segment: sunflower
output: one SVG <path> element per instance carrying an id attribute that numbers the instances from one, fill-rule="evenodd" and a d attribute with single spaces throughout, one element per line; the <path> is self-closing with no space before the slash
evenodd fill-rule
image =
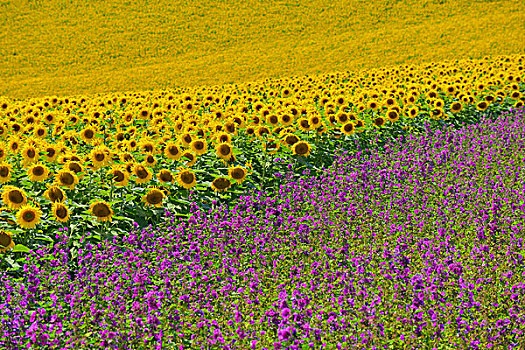
<path id="1" fill-rule="evenodd" d="M 182 169 L 177 175 L 177 181 L 179 185 L 187 189 L 190 189 L 196 185 L 196 179 L 195 175 L 191 170 L 187 169 Z"/>
<path id="2" fill-rule="evenodd" d="M 76 174 L 79 178 L 80 181 L 84 176 L 83 172 L 85 171 L 85 170 L 80 161 L 72 160 L 67 160 L 64 166 L 64 169 L 71 171 Z"/>
<path id="3" fill-rule="evenodd" d="M 298 128 L 303 131 L 305 132 L 311 130 L 312 128 L 312 127 L 307 119 L 303 117 L 303 118 L 298 119 Z"/>
<path id="4" fill-rule="evenodd" d="M 381 116 L 379 116 L 373 120 L 374 125 L 376 125 L 378 127 L 383 127 L 381 126 L 385 125 L 385 118 Z"/>
<path id="5" fill-rule="evenodd" d="M 340 129 L 341 133 L 345 134 L 346 135 L 350 135 L 354 134 L 355 130 L 355 127 L 353 123 L 351 122 L 347 122 L 346 124 L 342 125 Z"/>
<path id="6" fill-rule="evenodd" d="M 295 144 L 301 140 L 295 135 L 290 133 L 284 135 L 283 143 L 289 147 L 291 147 Z"/>
<path id="7" fill-rule="evenodd" d="M 146 156 L 143 161 L 142 163 L 146 166 L 153 167 L 157 164 L 157 160 L 155 158 L 153 154 L 146 154 Z"/>
<path id="8" fill-rule="evenodd" d="M 158 188 L 154 187 L 153 187 L 142 197 L 142 201 L 146 203 L 144 204 L 147 206 L 162 207 L 162 202 L 165 197 L 165 195 L 163 191 Z"/>
<path id="9" fill-rule="evenodd" d="M 315 129 L 319 127 L 322 123 L 320 116 L 316 114 L 312 114 L 309 118 L 308 121 L 312 129 Z"/>
<path id="10" fill-rule="evenodd" d="M 4 161 L 7 157 L 8 155 L 8 151 L 4 146 L 3 144 L 0 144 L 0 162 Z"/>
<path id="11" fill-rule="evenodd" d="M 309 155 L 311 150 L 311 147 L 309 143 L 305 141 L 300 141 L 296 143 L 293 146 L 292 150 L 294 155 L 298 155 L 305 156 L 305 157 Z"/>
<path id="12" fill-rule="evenodd" d="M 40 218 L 42 214 L 41 210 L 30 205 L 25 205 L 20 208 L 16 214 L 17 222 L 22 228 L 26 229 L 30 229 L 35 228 L 38 223 L 40 222 Z"/>
<path id="13" fill-rule="evenodd" d="M 0 162 L 0 183 L 5 183 L 9 181 L 10 181 L 12 174 L 12 168 L 11 164 L 2 162 L 1 164 Z"/>
<path id="14" fill-rule="evenodd" d="M 349 119 L 347 113 L 340 111 L 332 118 L 336 119 L 333 121 L 336 121 L 341 124 L 345 124 Z"/>
<path id="15" fill-rule="evenodd" d="M 225 191 L 229 188 L 231 187 L 231 183 L 229 179 L 225 177 L 217 177 L 211 184 L 211 188 L 216 192 L 221 192 Z"/>
<path id="16" fill-rule="evenodd" d="M 374 100 L 370 100 L 367 105 L 368 108 L 374 110 L 372 111 L 377 111 L 379 108 L 379 104 L 378 102 Z"/>
<path id="17" fill-rule="evenodd" d="M 270 130 L 265 126 L 259 126 L 255 131 L 255 135 L 261 140 L 263 140 L 263 138 L 270 134 Z"/>
<path id="18" fill-rule="evenodd" d="M 233 154 L 233 149 L 231 144 L 227 143 L 221 143 L 216 146 L 216 153 L 217 157 L 223 159 L 227 161 L 230 160 Z"/>
<path id="19" fill-rule="evenodd" d="M 231 143 L 231 135 L 225 132 L 219 132 L 215 137 L 216 142 L 219 143 Z"/>
<path id="20" fill-rule="evenodd" d="M 39 155 L 38 151 L 34 146 L 30 145 L 27 145 L 22 149 L 21 154 L 23 158 L 22 162 L 23 166 L 27 165 L 28 164 L 35 163 L 38 161 Z"/>
<path id="21" fill-rule="evenodd" d="M 48 134 L 48 133 L 47 129 L 43 126 L 40 125 L 35 128 L 33 132 L 34 137 L 41 139 L 45 138 Z"/>
<path id="22" fill-rule="evenodd" d="M 236 166 L 234 167 L 230 167 L 228 171 L 229 176 L 235 181 L 239 184 L 241 184 L 245 179 L 247 175 L 247 173 L 246 169 L 240 166 Z"/>
<path id="23" fill-rule="evenodd" d="M 80 131 L 80 137 L 84 142 L 88 144 L 92 144 L 94 141 L 96 137 L 96 132 L 97 132 L 96 128 L 89 126 Z"/>
<path id="24" fill-rule="evenodd" d="M 388 110 L 386 114 L 387 118 L 390 122 L 395 122 L 399 120 L 400 119 L 399 114 L 396 110 L 391 109 L 389 110 Z"/>
<path id="25" fill-rule="evenodd" d="M 181 161 L 183 162 L 186 167 L 191 167 L 196 163 L 197 159 L 197 158 L 191 151 L 187 151 L 183 153 L 181 157 Z"/>
<path id="26" fill-rule="evenodd" d="M 489 106 L 490 105 L 486 102 L 488 101 L 481 101 L 477 103 L 476 108 L 480 111 L 485 111 Z"/>
<path id="27" fill-rule="evenodd" d="M 11 138 L 8 144 L 8 147 L 12 154 L 17 154 L 21 147 L 21 143 L 19 138 L 17 137 L 13 137 L 15 138 Z"/>
<path id="28" fill-rule="evenodd" d="M 153 174 L 150 170 L 150 169 L 140 164 L 134 164 L 132 171 L 136 178 L 135 177 L 135 182 L 138 183 L 145 183 L 149 182 L 152 178 Z"/>
<path id="29" fill-rule="evenodd" d="M 43 151 L 44 153 L 43 158 L 44 156 L 44 160 L 50 163 L 54 162 L 58 156 L 58 155 L 60 151 L 60 146 L 58 145 L 46 145 Z"/>
<path id="30" fill-rule="evenodd" d="M 111 221 L 112 219 L 112 215 L 114 214 L 110 205 L 104 201 L 96 201 L 91 204 L 90 209 L 91 214 L 96 217 L 97 221 L 102 222 Z"/>
<path id="31" fill-rule="evenodd" d="M 180 142 L 186 147 L 190 147 L 190 143 L 191 144 L 193 140 L 193 136 L 189 133 L 183 133 L 179 138 Z"/>
<path id="32" fill-rule="evenodd" d="M 288 113 L 284 113 L 280 115 L 279 116 L 279 122 L 282 126 L 286 127 L 292 125 L 294 121 L 294 116 L 293 116 Z"/>
<path id="33" fill-rule="evenodd" d="M 173 183 L 174 181 L 175 180 L 173 175 L 170 170 L 166 169 L 161 169 L 157 175 L 157 179 L 162 183 Z"/>
<path id="34" fill-rule="evenodd" d="M 11 209 L 17 209 L 27 204 L 27 196 L 24 190 L 13 186 L 5 186 L 2 194 L 2 198 L 5 205 Z"/>
<path id="35" fill-rule="evenodd" d="M 129 180 L 129 176 L 127 172 L 123 170 L 120 166 L 116 166 L 118 167 L 114 167 L 107 172 L 107 174 L 110 178 L 113 183 L 117 186 L 127 186 Z"/>
<path id="36" fill-rule="evenodd" d="M 280 143 L 274 138 L 270 138 L 267 142 L 263 143 L 263 146 L 269 154 L 276 154 L 280 147 Z"/>
<path id="37" fill-rule="evenodd" d="M 182 151 L 179 146 L 172 141 L 171 141 L 166 144 L 164 151 L 164 155 L 169 159 L 174 161 L 178 161 L 181 157 L 182 155 Z"/>
<path id="38" fill-rule="evenodd" d="M 207 142 L 205 140 L 201 139 L 197 139 L 193 141 L 190 143 L 191 149 L 196 155 L 201 155 L 207 152 L 208 148 Z"/>
<path id="39" fill-rule="evenodd" d="M 456 101 L 457 102 L 453 102 L 450 107 L 450 111 L 453 113 L 457 113 L 461 111 L 463 109 L 463 105 L 460 102 Z"/>
<path id="40" fill-rule="evenodd" d="M 275 126 L 279 124 L 279 119 L 277 115 L 273 113 L 266 116 L 266 123 L 272 126 Z"/>
<path id="41" fill-rule="evenodd" d="M 68 170 L 62 169 L 55 176 L 55 183 L 60 186 L 66 187 L 69 189 L 74 189 L 75 185 L 79 183 L 79 179 L 77 175 L 73 172 Z"/>
<path id="42" fill-rule="evenodd" d="M 54 219 L 60 222 L 65 222 L 69 221 L 70 217 L 70 213 L 69 210 L 65 204 L 57 201 L 52 203 L 51 210 L 53 214 Z"/>
<path id="43" fill-rule="evenodd" d="M 3 253 L 10 250 L 15 246 L 14 242 L 12 238 L 12 233 L 8 231 L 0 230 L 0 253 Z"/>
<path id="44" fill-rule="evenodd" d="M 56 202 L 65 202 L 66 198 L 67 198 L 66 195 L 62 189 L 55 185 L 51 185 L 47 184 L 48 189 L 44 192 L 44 196 L 53 203 Z"/>
<path id="45" fill-rule="evenodd" d="M 30 167 L 27 171 L 28 176 L 31 182 L 42 182 L 46 180 L 49 176 L 50 172 L 48 168 L 43 164 L 41 162 Z"/>
<path id="46" fill-rule="evenodd" d="M 91 150 L 90 154 L 89 155 L 89 160 L 91 160 L 93 164 L 94 169 L 99 169 L 103 167 L 104 167 L 110 163 L 110 152 L 108 148 L 100 146 L 98 146 Z"/>

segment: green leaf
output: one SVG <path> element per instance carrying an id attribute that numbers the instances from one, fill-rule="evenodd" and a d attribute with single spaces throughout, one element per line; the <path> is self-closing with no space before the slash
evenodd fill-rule
<path id="1" fill-rule="evenodd" d="M 14 252 L 18 252 L 29 253 L 30 251 L 31 250 L 27 247 L 21 244 L 16 244 L 12 251 Z"/>

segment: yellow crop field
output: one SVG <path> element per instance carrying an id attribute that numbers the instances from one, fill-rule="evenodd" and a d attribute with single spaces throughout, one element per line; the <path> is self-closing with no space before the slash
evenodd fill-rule
<path id="1" fill-rule="evenodd" d="M 408 63 L 417 63 L 453 58 L 479 58 L 487 55 L 524 53 L 525 17 L 518 0 L 496 1 L 415 1 L 239 1 L 129 1 L 1 0 L 0 5 L 0 95 L 19 98 L 27 97 L 173 88 L 177 86 L 216 85 L 234 82 L 238 83 L 266 78 L 321 73 Z"/>

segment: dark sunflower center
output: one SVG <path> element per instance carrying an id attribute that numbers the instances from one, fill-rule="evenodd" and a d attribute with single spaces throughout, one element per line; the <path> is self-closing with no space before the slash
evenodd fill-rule
<path id="1" fill-rule="evenodd" d="M 9 174 L 9 168 L 6 166 L 1 166 L 0 169 L 0 176 L 3 177 L 7 177 Z"/>
<path id="2" fill-rule="evenodd" d="M 162 172 L 160 175 L 160 177 L 161 181 L 166 182 L 171 182 L 173 179 L 172 175 L 168 172 Z"/>
<path id="3" fill-rule="evenodd" d="M 93 138 L 94 136 L 94 132 L 91 130 L 87 130 L 84 132 L 84 136 L 89 139 Z"/>
<path id="4" fill-rule="evenodd" d="M 28 154 L 26 155 L 30 158 L 34 158 L 36 154 L 36 153 L 33 149 L 29 149 L 26 154 Z"/>
<path id="5" fill-rule="evenodd" d="M 62 191 L 56 188 L 54 188 L 49 191 L 49 196 L 51 201 L 53 202 L 57 201 L 61 201 L 63 200 L 63 196 Z"/>
<path id="6" fill-rule="evenodd" d="M 22 203 L 24 199 L 22 194 L 21 191 L 17 190 L 11 190 L 8 195 L 9 201 L 13 203 L 18 204 Z"/>
<path id="7" fill-rule="evenodd" d="M 144 150 L 147 152 L 153 152 L 153 146 L 149 144 L 148 144 L 144 146 Z"/>
<path id="8" fill-rule="evenodd" d="M 215 180 L 214 181 L 213 183 L 216 188 L 221 190 L 224 189 L 228 188 L 231 184 L 229 180 L 225 178 L 219 178 Z"/>
<path id="9" fill-rule="evenodd" d="M 122 182 L 123 181 L 125 177 L 123 173 L 124 172 L 122 172 L 118 170 L 113 173 L 114 175 L 114 181 L 118 182 Z"/>
<path id="10" fill-rule="evenodd" d="M 299 143 L 296 147 L 296 149 L 295 150 L 298 155 L 305 155 L 308 151 L 308 147 L 307 145 L 303 143 Z"/>
<path id="11" fill-rule="evenodd" d="M 347 132 L 351 132 L 354 128 L 353 124 L 349 123 L 344 125 L 344 130 Z M 298 145 L 298 147 L 302 146 L 302 144 L 300 145 Z"/>
<path id="12" fill-rule="evenodd" d="M 148 192 L 146 199 L 148 203 L 153 204 L 158 204 L 162 202 L 162 193 L 159 191 L 153 191 L 149 193 Z"/>
<path id="13" fill-rule="evenodd" d="M 146 159 L 148 163 L 153 164 L 151 163 L 155 163 L 155 160 L 153 156 L 152 155 L 148 155 Z"/>
<path id="14" fill-rule="evenodd" d="M 6 247 L 10 245 L 12 240 L 10 236 L 4 232 L 0 232 L 0 246 Z"/>
<path id="15" fill-rule="evenodd" d="M 224 156 L 226 156 L 230 154 L 231 150 L 231 148 L 227 145 L 221 145 L 221 147 L 219 149 L 220 154 Z"/>
<path id="16" fill-rule="evenodd" d="M 69 170 L 74 171 L 72 172 L 79 173 L 81 171 L 81 167 L 76 163 L 70 163 L 69 166 Z"/>
<path id="17" fill-rule="evenodd" d="M 108 206 L 106 204 L 102 203 L 97 203 L 93 208 L 93 212 L 95 216 L 100 217 L 106 217 L 110 215 L 110 210 Z"/>
<path id="18" fill-rule="evenodd" d="M 245 174 L 244 170 L 239 168 L 234 168 L 231 174 L 232 178 L 236 179 L 237 180 L 242 179 L 245 175 Z"/>
<path id="19" fill-rule="evenodd" d="M 45 130 L 43 129 L 39 129 L 38 131 L 37 129 L 37 133 L 39 136 L 43 136 L 45 134 Z"/>
<path id="20" fill-rule="evenodd" d="M 33 168 L 33 174 L 36 176 L 42 176 L 44 173 L 44 168 L 41 166 L 35 166 L 37 167 Z"/>
<path id="21" fill-rule="evenodd" d="M 186 184 L 189 184 L 193 183 L 194 179 L 194 174 L 190 172 L 186 171 L 181 174 L 181 181 Z"/>
<path id="22" fill-rule="evenodd" d="M 95 156 L 95 158 L 98 162 L 102 162 L 105 158 L 105 154 L 101 153 L 97 153 Z"/>
<path id="23" fill-rule="evenodd" d="M 60 179 L 61 183 L 68 186 L 74 183 L 74 180 L 73 176 L 69 173 L 64 173 L 60 175 Z"/>
<path id="24" fill-rule="evenodd" d="M 136 170 L 136 174 L 140 179 L 144 179 L 148 177 L 148 173 L 146 169 L 144 167 L 141 166 Z"/>
<path id="25" fill-rule="evenodd" d="M 194 147 L 198 150 L 202 150 L 204 147 L 204 143 L 202 141 L 198 141 L 194 143 Z"/>
<path id="26" fill-rule="evenodd" d="M 36 216 L 34 212 L 35 211 L 29 210 L 26 211 L 25 210 L 22 216 L 22 217 L 25 222 L 31 222 L 35 220 Z"/>
<path id="27" fill-rule="evenodd" d="M 298 138 L 294 135 L 290 135 L 286 137 L 285 141 L 288 145 L 292 145 L 298 142 Z"/>
<path id="28" fill-rule="evenodd" d="M 67 209 L 63 206 L 59 206 L 56 210 L 55 213 L 58 218 L 63 219 L 67 217 L 68 213 Z"/>
<path id="29" fill-rule="evenodd" d="M 183 138 L 185 142 L 189 144 L 190 142 L 191 144 L 192 139 L 190 135 L 185 135 L 187 136 L 183 136 L 185 137 Z"/>
<path id="30" fill-rule="evenodd" d="M 48 157 L 52 157 L 54 156 L 56 152 L 55 149 L 50 147 L 51 148 L 47 148 L 46 150 Z"/>

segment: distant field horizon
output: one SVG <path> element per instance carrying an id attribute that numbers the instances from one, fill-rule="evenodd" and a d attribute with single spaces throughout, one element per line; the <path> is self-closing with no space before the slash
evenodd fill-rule
<path id="1" fill-rule="evenodd" d="M 0 2 L 0 97 L 21 98 L 168 89 L 201 85 L 218 85 L 274 78 L 352 70 L 400 64 L 470 58 L 474 59 L 489 55 L 520 54 L 525 52 L 523 41 L 525 19 L 519 1 L 376 1 L 372 2 L 356 1 L 349 5 L 342 2 L 318 1 L 304 5 L 301 1 L 277 2 L 253 1 L 248 5 L 240 1 L 216 2 L 193 1 L 189 6 L 179 1 L 141 2 L 131 3 L 127 1 L 98 2 L 62 1 L 41 2 L 16 0 Z"/>

